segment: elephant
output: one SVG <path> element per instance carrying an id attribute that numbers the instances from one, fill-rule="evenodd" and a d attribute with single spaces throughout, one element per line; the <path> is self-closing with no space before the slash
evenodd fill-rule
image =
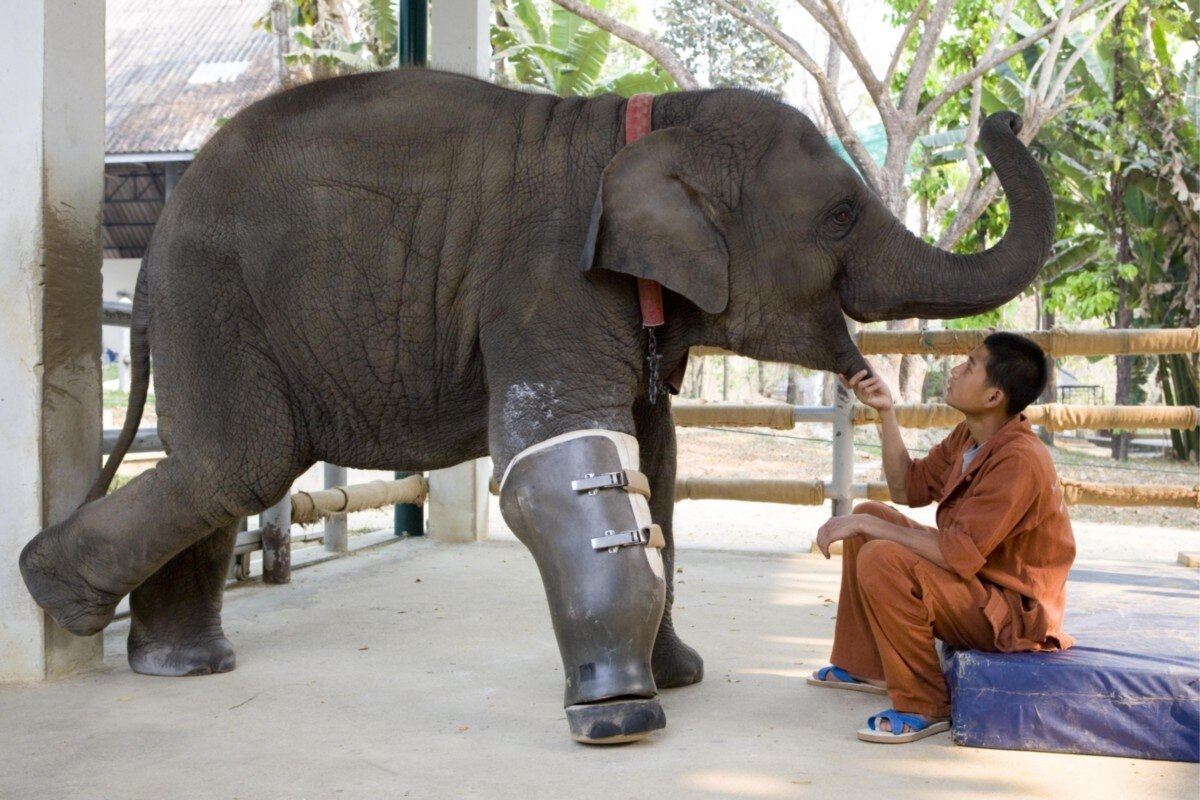
<path id="1" fill-rule="evenodd" d="M 537 555 L 548 598 L 593 579 L 585 554 L 577 577 L 562 578 L 559 540 L 573 537 L 590 511 L 574 511 L 594 490 L 550 494 L 557 464 L 618 463 L 610 474 L 631 482 L 597 525 L 634 526 L 621 546 L 583 545 L 584 553 L 616 554 L 647 588 L 643 605 L 630 611 L 644 643 L 639 677 L 595 696 L 576 688 L 576 710 L 602 717 L 579 741 L 630 741 L 662 726 L 655 691 L 701 681 L 703 659 L 678 637 L 671 622 L 675 437 L 669 401 L 656 392 L 662 376 L 698 345 L 849 375 L 867 367 L 844 321 L 960 317 L 995 308 L 1018 294 L 1040 271 L 1054 238 L 1055 206 L 1040 168 L 1016 136 L 1020 117 L 1004 111 L 986 119 L 979 138 L 1011 205 L 1011 221 L 1002 239 L 984 253 L 957 256 L 924 243 L 895 218 L 803 113 L 759 92 L 737 89 L 680 92 L 654 97 L 647 136 L 625 143 L 627 99 L 613 94 L 586 99 L 520 92 L 448 72 L 403 69 L 329 79 L 283 91 L 246 107 L 219 130 L 187 169 L 156 227 L 137 281 L 132 336 L 134 387 L 123 435 L 91 495 L 69 518 L 38 533 L 23 550 L 19 563 L 30 594 L 60 626 L 82 636 L 104 629 L 121 599 L 130 594 L 129 663 L 136 672 L 159 675 L 213 674 L 234 668 L 235 654 L 221 627 L 222 593 L 239 517 L 256 514 L 283 498 L 295 478 L 318 460 L 361 469 L 427 471 L 490 455 L 503 488 L 506 516 Z M 142 414 L 152 353 L 163 461 L 113 493 L 105 492 Z M 644 326 L 637 286 L 662 286 L 662 325 Z M 561 649 L 589 646 L 590 637 L 554 619 Z"/>

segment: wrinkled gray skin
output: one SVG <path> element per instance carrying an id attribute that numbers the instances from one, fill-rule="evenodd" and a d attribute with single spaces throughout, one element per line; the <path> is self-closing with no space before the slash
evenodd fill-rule
<path id="1" fill-rule="evenodd" d="M 920 243 L 897 222 L 801 113 L 759 94 L 739 90 L 681 93 L 655 99 L 652 134 L 624 148 L 624 99 L 610 95 L 588 100 L 524 94 L 444 73 L 403 71 L 343 78 L 301 87 L 254 104 L 225 126 L 188 169 L 154 233 L 135 297 L 135 395 L 145 394 L 147 330 L 154 354 L 159 432 L 170 453 L 160 465 L 38 535 L 23 552 L 20 566 L 33 597 L 66 629 L 86 635 L 106 626 L 119 599 L 132 592 L 131 664 L 138 672 L 172 675 L 232 669 L 234 653 L 220 626 L 221 595 L 237 517 L 257 513 L 282 498 L 294 478 L 317 460 L 358 468 L 430 470 L 491 454 L 499 476 L 515 454 L 544 439 L 578 429 L 604 428 L 636 435 L 652 486 L 651 511 L 666 536 L 667 608 L 652 655 L 660 689 L 700 681 L 703 661 L 675 635 L 670 617 L 675 440 L 668 401 L 647 402 L 646 350 L 633 274 L 665 285 L 666 325 L 658 333 L 665 373 L 694 345 L 720 346 L 745 355 L 849 374 L 866 367 L 843 325 L 843 310 L 856 320 L 961 316 L 996 307 L 1018 293 L 1040 270 L 1053 235 L 1054 206 L 1039 169 L 1012 133 L 1013 115 L 996 115 L 984 126 L 983 145 L 1013 205 L 1013 223 L 1004 239 L 984 255 L 957 258 Z M 135 396 L 126 433 L 136 428 L 141 408 Z"/>

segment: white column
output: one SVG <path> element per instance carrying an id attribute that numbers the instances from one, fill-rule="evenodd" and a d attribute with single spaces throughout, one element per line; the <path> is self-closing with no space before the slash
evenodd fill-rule
<path id="1" fill-rule="evenodd" d="M 490 460 L 482 459 L 445 470 L 430 471 L 429 476 L 430 490 L 428 510 L 428 530 L 432 538 L 444 541 L 466 542 L 485 540 L 488 524 L 488 481 L 490 477 Z M 490 4 L 485 0 L 431 0 L 430 39 L 430 63 L 432 67 L 488 80 L 490 76 Z"/>
<path id="2" fill-rule="evenodd" d="M 489 498 L 489 482 L 492 474 L 491 461 L 487 458 L 464 463 L 450 469 L 436 470 L 429 472 L 428 533 L 435 540 L 446 542 L 465 542 L 482 541 L 487 539 Z"/>
<path id="3" fill-rule="evenodd" d="M 0 108 L 4 108 L 4 141 L 0 153 L 0 293 L 5 310 L 0 316 L 0 448 L 6 462 L 0 495 L 5 522 L 0 528 L 0 682 L 39 680 L 97 664 L 102 656 L 102 637 L 75 638 L 47 621 L 28 595 L 16 565 L 21 548 L 39 530 L 68 516 L 83 498 L 100 465 L 100 219 L 103 185 L 104 99 L 104 3 L 93 0 L 24 0 L 6 6 L 7 44 L 0 51 Z"/>
<path id="4" fill-rule="evenodd" d="M 432 0 L 430 15 L 430 64 L 434 68 L 488 80 L 490 76 L 491 47 L 490 42 L 490 4 L 485 0 Z"/>

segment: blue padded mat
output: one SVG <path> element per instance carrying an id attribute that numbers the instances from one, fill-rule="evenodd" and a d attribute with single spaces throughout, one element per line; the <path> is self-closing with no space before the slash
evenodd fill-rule
<path id="1" fill-rule="evenodd" d="M 1200 576 L 1184 567 L 1144 567 L 1140 565 L 1108 564 L 1073 569 L 1068 582 L 1068 608 L 1064 628 L 1078 639 L 1074 648 L 1058 653 L 993 654 L 976 651 L 952 651 L 946 665 L 953 706 L 952 737 L 956 743 L 971 746 L 1200 762 Z"/>

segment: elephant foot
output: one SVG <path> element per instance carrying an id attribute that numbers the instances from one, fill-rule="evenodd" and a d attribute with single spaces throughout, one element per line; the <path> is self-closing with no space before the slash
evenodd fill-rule
<path id="1" fill-rule="evenodd" d="M 652 666 L 655 683 L 658 689 L 675 688 L 697 684 L 703 679 L 704 669 L 703 659 L 696 650 L 684 643 L 672 632 L 666 636 L 663 632 L 656 641 L 652 657 Z"/>
<path id="2" fill-rule="evenodd" d="M 236 668 L 236 656 L 233 646 L 224 635 L 217 635 L 207 640 L 189 640 L 177 642 L 165 642 L 158 640 L 142 639 L 131 630 L 128 645 L 128 661 L 133 671 L 140 674 L 167 677 L 180 677 L 224 673 Z"/>
<path id="3" fill-rule="evenodd" d="M 87 636 L 99 632 L 112 621 L 117 606 L 124 594 L 99 589 L 86 580 L 75 566 L 84 562 L 67 556 L 68 549 L 61 545 L 61 531 L 50 529 L 39 534 L 24 547 L 19 559 L 19 567 L 24 581 L 32 597 L 59 626 L 76 635 Z"/>
<path id="4" fill-rule="evenodd" d="M 632 698 L 593 703 L 570 705 L 565 710 L 572 738 L 579 743 L 605 745 L 629 743 L 643 739 L 655 731 L 663 729 L 666 724 L 665 714 L 657 698 Z"/>

